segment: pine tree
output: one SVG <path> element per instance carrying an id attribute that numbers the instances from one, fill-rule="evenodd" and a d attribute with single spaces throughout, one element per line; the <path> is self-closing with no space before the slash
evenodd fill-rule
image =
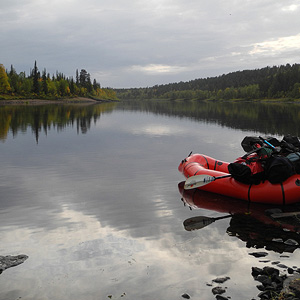
<path id="1" fill-rule="evenodd" d="M 36 61 L 35 60 L 34 68 L 32 72 L 33 81 L 33 85 L 32 92 L 36 94 L 39 94 L 39 81 L 40 75 L 38 70 Z"/>
<path id="2" fill-rule="evenodd" d="M 80 86 L 86 88 L 87 86 L 87 78 L 88 74 L 86 70 L 85 69 L 81 69 L 79 77 L 79 82 Z"/>
<path id="3" fill-rule="evenodd" d="M 8 74 L 9 81 L 12 91 L 12 92 L 17 93 L 19 92 L 19 77 L 14 68 L 12 64 L 11 66 L 11 69 L 9 73 Z"/>
<path id="4" fill-rule="evenodd" d="M 100 90 L 101 87 L 99 82 L 98 84 L 95 78 L 93 81 L 93 87 L 96 92 L 97 88 L 99 88 Z"/>
<path id="5" fill-rule="evenodd" d="M 78 69 L 76 69 L 76 84 L 78 87 L 79 83 L 79 78 Z"/>
<path id="6" fill-rule="evenodd" d="M 75 87 L 73 78 L 72 76 L 69 87 L 70 89 L 70 93 L 73 94 L 75 93 Z"/>
<path id="7" fill-rule="evenodd" d="M 87 90 L 89 93 L 92 92 L 93 87 L 91 81 L 90 75 L 88 72 L 86 80 L 86 86 Z"/>
<path id="8" fill-rule="evenodd" d="M 46 69 L 44 69 L 42 76 L 42 90 L 46 96 L 48 93 L 48 87 L 47 80 Z"/>

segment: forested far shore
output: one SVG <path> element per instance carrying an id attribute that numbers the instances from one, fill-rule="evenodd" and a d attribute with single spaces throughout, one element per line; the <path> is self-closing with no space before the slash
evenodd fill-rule
<path id="1" fill-rule="evenodd" d="M 220 76 L 201 79 L 197 79 L 186 82 L 173 83 L 144 88 L 116 89 L 115 90 L 119 99 L 169 99 L 174 100 L 179 99 L 216 100 L 228 100 L 243 99 L 247 100 L 254 99 L 300 99 L 300 64 L 286 65 L 267 67 L 260 69 L 239 71 Z"/>
<path id="2" fill-rule="evenodd" d="M 55 75 L 50 76 L 44 68 L 41 74 L 35 61 L 33 68 L 28 76 L 23 72 L 17 73 L 12 64 L 10 70 L 6 70 L 4 65 L 0 63 L 0 100 L 23 99 L 45 99 L 49 100 L 78 97 L 85 97 L 100 100 L 118 100 L 115 91 L 109 88 L 101 88 L 100 84 L 95 79 L 92 81 L 89 73 L 83 69 L 79 72 L 77 68 L 75 81 L 72 77 L 66 77 L 64 74 L 57 71 Z"/>
<path id="3" fill-rule="evenodd" d="M 192 80 L 187 82 L 172 83 L 143 88 L 114 89 L 110 88 L 101 88 L 101 85 L 95 79 L 92 81 L 89 73 L 82 68 L 79 73 L 77 68 L 75 79 L 72 77 L 66 77 L 63 73 L 57 72 L 51 76 L 45 69 L 40 73 L 35 60 L 34 67 L 27 76 L 24 72 L 17 73 L 12 64 L 9 70 L 5 69 L 4 65 L 0 64 L 0 100 L 23 99 L 46 99 L 51 100 L 67 98 L 84 97 L 102 100 L 135 99 L 166 99 L 175 100 L 179 99 L 192 100 L 233 100 L 240 99 L 244 100 L 269 99 L 277 99 L 300 100 L 300 64 L 286 65 L 267 67 L 261 69 L 238 71 L 218 76 Z"/>

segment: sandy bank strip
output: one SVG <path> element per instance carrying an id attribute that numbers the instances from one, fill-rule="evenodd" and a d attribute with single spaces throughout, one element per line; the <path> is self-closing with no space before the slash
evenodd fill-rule
<path id="1" fill-rule="evenodd" d="M 94 100 L 89 98 L 77 97 L 78 98 L 74 98 L 55 100 L 33 99 L 18 99 L 4 100 L 0 100 L 0 105 L 34 105 L 53 104 L 65 104 L 69 103 L 76 104 L 87 104 L 91 103 L 92 104 L 98 102 L 103 102 L 100 100 Z"/>

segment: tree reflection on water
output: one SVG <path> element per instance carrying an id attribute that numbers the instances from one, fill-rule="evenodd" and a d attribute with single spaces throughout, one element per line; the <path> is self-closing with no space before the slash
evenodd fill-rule
<path id="1" fill-rule="evenodd" d="M 31 129 L 35 136 L 36 142 L 38 143 L 40 133 L 43 132 L 47 136 L 48 131 L 55 128 L 58 132 L 63 131 L 67 126 L 76 127 L 78 135 L 80 133 L 85 134 L 90 129 L 92 122 L 96 123 L 100 118 L 103 113 L 112 112 L 117 103 L 103 103 L 101 104 L 88 105 L 78 104 L 54 104 L 26 106 L 0 106 L 0 140 L 5 140 L 10 130 L 13 136 L 16 136 L 18 132 L 24 132 L 28 129 Z"/>

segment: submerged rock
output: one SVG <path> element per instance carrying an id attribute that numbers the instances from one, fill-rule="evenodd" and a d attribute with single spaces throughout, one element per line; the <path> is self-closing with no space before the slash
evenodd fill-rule
<path id="1" fill-rule="evenodd" d="M 249 255 L 251 255 L 257 258 L 264 257 L 268 255 L 268 253 L 266 252 L 252 252 L 254 253 L 249 253 Z"/>
<path id="2" fill-rule="evenodd" d="M 22 255 L 12 256 L 11 255 L 5 256 L 0 256 L 0 274 L 6 269 L 16 266 L 24 262 L 28 257 L 27 255 L 21 254 Z"/>
<path id="3" fill-rule="evenodd" d="M 212 293 L 215 295 L 219 295 L 225 293 L 226 291 L 224 288 L 220 287 L 215 287 L 212 289 Z"/>
<path id="4" fill-rule="evenodd" d="M 231 299 L 222 295 L 217 295 L 216 298 L 216 300 L 226 300 Z"/>
<path id="5" fill-rule="evenodd" d="M 217 278 L 212 280 L 213 282 L 218 283 L 223 283 L 231 278 L 229 277 L 220 277 L 222 278 Z"/>

